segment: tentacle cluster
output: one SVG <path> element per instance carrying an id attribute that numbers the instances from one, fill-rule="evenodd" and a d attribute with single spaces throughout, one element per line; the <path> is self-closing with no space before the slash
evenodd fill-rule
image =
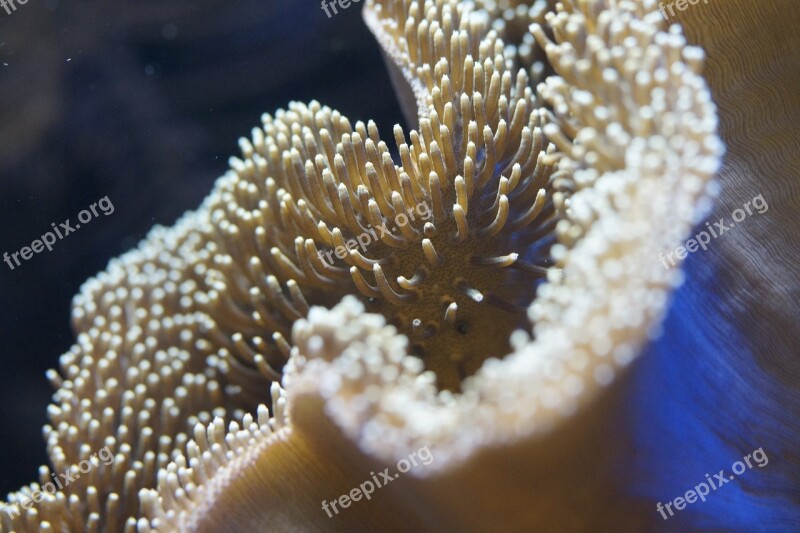
<path id="1" fill-rule="evenodd" d="M 443 388 L 454 389 L 490 355 L 502 354 L 511 330 L 524 325 L 524 311 L 534 295 L 536 278 L 545 277 L 549 247 L 563 197 L 554 188 L 554 146 L 549 147 L 542 132 L 547 113 L 539 111 L 525 70 L 511 71 L 502 42 L 465 7 L 455 2 L 425 3 L 424 18 L 417 3 L 392 6 L 392 20 L 406 20 L 403 36 L 405 62 L 415 70 L 415 82 L 426 104 L 417 129 L 406 136 L 398 125 L 394 131 L 398 165 L 372 122 L 352 124 L 338 113 L 317 104 L 292 104 L 288 110 L 264 118 L 264 127 L 241 141 L 243 159 L 232 159 L 232 172 L 221 180 L 209 209 L 223 249 L 215 262 L 214 316 L 226 317 L 218 322 L 231 335 L 240 334 L 243 367 L 259 367 L 263 376 L 272 379 L 285 362 L 289 325 L 308 310 L 308 302 L 330 305 L 351 291 L 361 295 L 369 310 L 382 313 L 412 338 L 412 348 L 437 375 Z M 487 311 L 497 315 L 491 324 L 481 318 Z M 264 332 L 271 332 L 272 347 L 265 346 Z"/>
<path id="2" fill-rule="evenodd" d="M 9 496 L 9 504 L 0 504 L 0 529 L 4 531 L 135 531 L 139 488 L 153 486 L 158 471 L 166 467 L 189 442 L 190 427 L 210 422 L 214 416 L 225 417 L 246 406 L 227 379 L 220 364 L 208 364 L 224 354 L 224 347 L 208 340 L 215 328 L 214 320 L 198 308 L 205 292 L 205 271 L 217 246 L 210 237 L 208 218 L 200 212 L 188 214 L 171 229 L 156 227 L 139 247 L 112 261 L 105 272 L 86 282 L 73 302 L 73 326 L 79 333 L 74 347 L 60 358 L 61 374 L 51 370 L 48 375 L 57 391 L 48 412 L 50 423 L 43 429 L 52 466 L 40 468 L 39 482 Z M 91 459 L 106 447 L 114 462 Z M 71 471 L 72 482 L 59 476 Z M 86 461 L 82 473 L 76 470 L 81 461 Z M 57 477 L 63 486 L 53 486 Z M 48 493 L 41 490 L 49 488 L 59 489 Z M 42 501 L 30 502 L 34 495 Z"/>
<path id="3" fill-rule="evenodd" d="M 227 477 L 224 473 L 228 470 L 253 468 L 252 463 L 259 453 L 289 431 L 285 411 L 285 393 L 277 383 L 273 383 L 271 392 L 275 411 L 272 417 L 264 404 L 258 407 L 256 415 L 246 414 L 238 422 L 232 421 L 226 425 L 222 418 L 216 418 L 206 425 L 196 424 L 192 433 L 193 439 L 187 444 L 185 454 L 181 454 L 165 468 L 158 471 L 157 488 L 142 490 L 140 495 L 142 510 L 151 520 L 142 518 L 137 521 L 138 533 L 147 533 L 154 531 L 192 531 L 203 503 Z M 160 497 L 168 494 L 166 500 Z"/>

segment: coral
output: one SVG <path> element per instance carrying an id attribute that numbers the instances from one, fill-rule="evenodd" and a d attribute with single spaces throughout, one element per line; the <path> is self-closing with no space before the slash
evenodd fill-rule
<path id="1" fill-rule="evenodd" d="M 620 417 L 642 347 L 657 335 L 671 293 L 684 279 L 680 269 L 663 269 L 657 253 L 677 246 L 708 210 L 723 151 L 710 92 L 700 73 L 705 54 L 687 43 L 678 25 L 666 30 L 653 2 L 587 0 L 520 5 L 375 0 L 366 4 L 363 16 L 387 56 L 407 112 L 416 112 L 418 128 L 407 135 L 396 126 L 397 161 L 372 122 L 352 124 L 339 113 L 314 102 L 265 116 L 202 206 L 170 228 L 156 228 L 137 249 L 111 262 L 107 270 L 86 284 L 75 301 L 73 317 L 79 338 L 51 378 L 58 389 L 45 433 L 55 473 L 107 446 L 117 454 L 112 466 L 96 465 L 88 480 L 56 492 L 12 522 L 0 512 L 0 523 L 8 530 L 243 531 L 268 530 L 572 530 L 649 528 L 657 519 L 650 501 L 627 489 L 617 465 L 632 453 L 633 438 Z M 318 503 L 346 493 L 380 465 L 396 462 L 426 446 L 436 460 L 391 484 L 373 499 L 330 520 Z M 34 484 L 9 498 L 12 505 L 37 489 Z M 46 484 L 52 470 L 43 466 L 39 483 Z M 401 212 L 418 218 L 398 223 Z"/>

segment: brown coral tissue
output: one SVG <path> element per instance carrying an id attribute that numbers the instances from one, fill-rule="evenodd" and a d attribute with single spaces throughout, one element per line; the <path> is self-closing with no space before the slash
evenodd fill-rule
<path id="1" fill-rule="evenodd" d="M 791 0 L 640 0 L 365 0 L 360 14 L 383 55 L 407 125 L 380 132 L 374 120 L 352 120 L 319 100 L 293 102 L 263 115 L 201 205 L 169 227 L 156 226 L 141 242 L 84 284 L 72 305 L 73 344 L 48 375 L 55 389 L 44 432 L 49 464 L 40 468 L 39 479 L 0 502 L 0 530 L 9 532 L 496 531 L 800 531 L 800 232 L 796 229 L 800 204 L 800 14 Z M 350 9 L 324 21 L 329 26 L 356 12 Z"/>

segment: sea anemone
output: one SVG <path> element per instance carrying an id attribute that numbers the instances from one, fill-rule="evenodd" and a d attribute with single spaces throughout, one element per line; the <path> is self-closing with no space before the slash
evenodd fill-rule
<path id="1" fill-rule="evenodd" d="M 723 150 L 715 106 L 701 73 L 704 52 L 688 44 L 679 25 L 667 28 L 653 1 L 587 0 L 522 4 L 376 0 L 366 3 L 364 17 L 387 57 L 407 113 L 415 115 L 413 132 L 394 127 L 394 151 L 371 122 L 352 125 L 343 115 L 314 101 L 266 115 L 201 207 L 169 228 L 156 227 L 143 242 L 84 285 L 73 306 L 77 342 L 50 376 L 57 389 L 45 432 L 52 466 L 40 469 L 40 482 L 15 493 L 0 509 L 0 526 L 8 531 L 507 530 L 651 529 L 660 523 L 653 494 L 628 484 L 645 480 L 636 463 L 653 448 L 637 448 L 641 420 L 626 421 L 641 375 L 643 346 L 658 337 L 671 292 L 685 279 L 678 267 L 664 268 L 658 253 L 677 247 L 709 212 Z M 371 498 L 332 516 L 324 507 L 388 466 L 425 448 L 433 461 L 412 466 Z M 83 462 L 92 464 L 86 476 L 52 494 L 38 492 L 55 475 Z M 91 455 L 105 446 L 115 453 L 113 464 L 103 464 Z"/>

